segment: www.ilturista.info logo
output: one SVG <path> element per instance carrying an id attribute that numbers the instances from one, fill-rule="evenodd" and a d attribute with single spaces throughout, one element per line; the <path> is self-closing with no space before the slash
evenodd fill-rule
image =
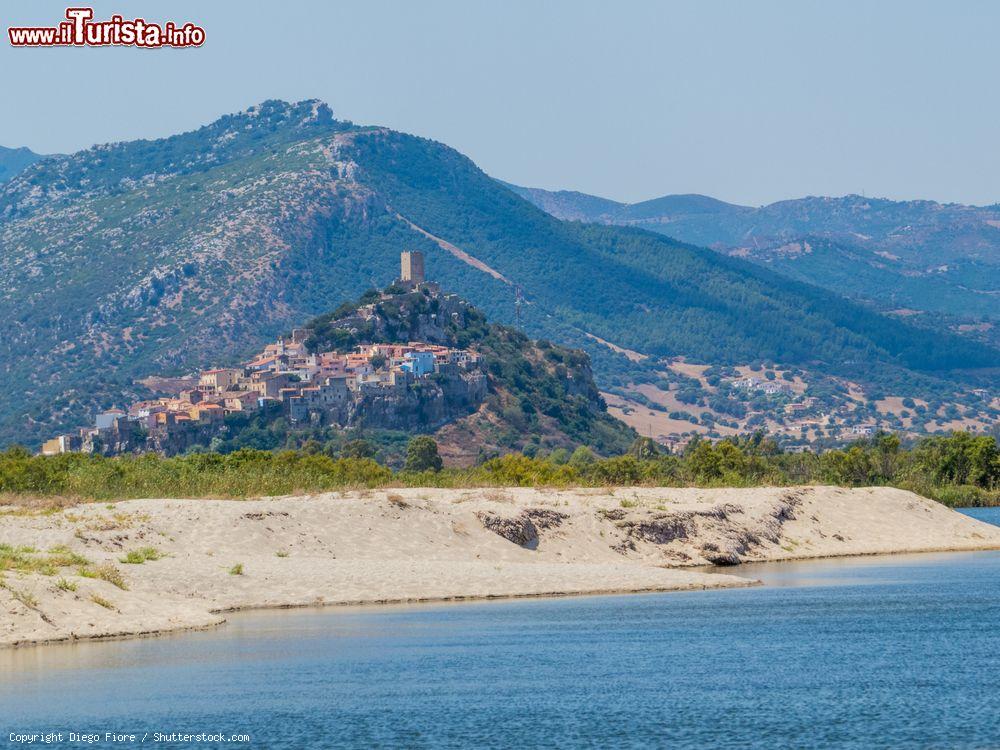
<path id="1" fill-rule="evenodd" d="M 50 27 L 8 27 L 8 33 L 11 45 L 18 47 L 90 46 L 130 46 L 146 48 L 173 47 L 197 47 L 204 43 L 206 34 L 204 29 L 192 23 L 178 24 L 172 22 L 152 23 L 140 18 L 128 20 L 119 15 L 113 15 L 108 21 L 94 22 L 93 8 L 73 7 L 65 10 L 66 21 Z"/>

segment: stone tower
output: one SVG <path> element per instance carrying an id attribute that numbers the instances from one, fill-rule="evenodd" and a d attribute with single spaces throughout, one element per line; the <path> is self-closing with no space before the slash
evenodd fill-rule
<path id="1" fill-rule="evenodd" d="M 425 279 L 424 272 L 424 261 L 422 253 L 418 251 L 405 251 L 401 253 L 401 281 L 416 284 L 424 283 Z"/>

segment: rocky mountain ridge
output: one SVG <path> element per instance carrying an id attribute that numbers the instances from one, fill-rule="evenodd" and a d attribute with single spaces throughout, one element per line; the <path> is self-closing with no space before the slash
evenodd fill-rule
<path id="1" fill-rule="evenodd" d="M 977 385 L 952 380 L 952 368 L 1000 364 L 996 351 L 958 338 L 928 333 L 846 302 L 837 295 L 781 277 L 744 261 L 633 228 L 585 226 L 554 219 L 487 176 L 465 157 L 437 142 L 336 119 L 323 103 L 271 101 L 173 138 L 106 145 L 37 162 L 0 187 L 0 311 L 8 327 L 0 342 L 0 388 L 22 396 L 0 405 L 0 446 L 88 424 L 94 412 L 143 394 L 139 381 L 154 374 L 179 376 L 224 360 L 236 362 L 292 326 L 394 275 L 401 247 L 424 251 L 430 277 L 482 307 L 496 321 L 519 324 L 533 336 L 587 349 L 603 387 L 655 375 L 660 358 L 682 356 L 729 364 L 767 360 L 825 369 L 837 376 L 880 379 L 882 387 L 945 399 Z"/>
<path id="2" fill-rule="evenodd" d="M 858 299 L 886 313 L 905 309 L 912 322 L 960 333 L 984 333 L 979 338 L 996 346 L 1000 343 L 1000 204 L 985 206 L 939 203 L 927 200 L 897 201 L 854 195 L 786 200 L 759 207 L 740 206 L 699 195 L 671 195 L 630 205 L 571 191 L 549 191 L 508 185 L 511 189 L 558 218 L 604 224 L 640 227 L 754 262 L 794 279 L 819 285 Z"/>
<path id="3" fill-rule="evenodd" d="M 9 180 L 36 162 L 47 157 L 36 153 L 25 147 L 11 148 L 0 146 L 0 183 Z"/>

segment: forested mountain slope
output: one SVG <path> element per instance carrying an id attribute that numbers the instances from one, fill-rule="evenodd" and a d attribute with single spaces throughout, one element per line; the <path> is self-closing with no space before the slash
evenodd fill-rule
<path id="1" fill-rule="evenodd" d="M 400 249 L 420 249 L 427 254 L 428 277 L 461 294 L 498 321 L 515 322 L 520 289 L 520 321 L 531 335 L 589 348 L 599 378 L 612 379 L 634 364 L 591 337 L 656 358 L 677 355 L 720 364 L 762 359 L 799 364 L 854 378 L 872 377 L 920 390 L 961 388 L 946 370 L 1000 365 L 996 350 L 955 337 L 926 332 L 744 261 L 637 229 L 563 223 L 484 174 L 469 159 L 439 143 L 388 130 L 338 121 L 320 101 L 268 102 L 189 133 L 162 140 L 111 144 L 35 163 L 0 188 L 0 316 L 8 326 L 0 345 L 0 389 L 23 396 L 0 404 L 0 444 L 25 440 L 88 421 L 94 408 L 120 403 L 138 390 L 133 381 L 153 373 L 186 372 L 247 354 L 295 323 L 395 277 Z"/>
<path id="2" fill-rule="evenodd" d="M 895 201 L 852 195 L 835 198 L 813 197 L 778 202 L 757 208 L 735 205 L 698 195 L 672 195 L 630 205 L 571 191 L 550 191 L 506 185 L 557 218 L 595 223 L 640 227 L 746 259 L 798 280 L 803 280 L 865 302 L 876 310 L 905 314 L 923 326 L 972 334 L 995 345 L 1000 343 L 1000 205 L 982 207 L 924 201 Z"/>

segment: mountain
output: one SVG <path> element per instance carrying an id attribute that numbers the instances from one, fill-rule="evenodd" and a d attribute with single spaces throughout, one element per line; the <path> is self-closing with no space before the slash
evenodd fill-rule
<path id="1" fill-rule="evenodd" d="M 838 198 L 811 197 L 784 201 L 757 208 L 736 205 L 697 195 L 671 195 L 632 205 L 567 191 L 553 192 L 504 184 L 556 217 L 569 220 L 640 227 L 747 259 L 790 277 L 857 298 L 881 311 L 903 310 L 916 323 L 922 313 L 925 324 L 973 334 L 988 332 L 984 339 L 1000 344 L 1000 205 L 981 207 L 925 201 L 894 201 L 851 195 Z"/>
<path id="2" fill-rule="evenodd" d="M 521 187 L 498 180 L 504 186 L 517 193 L 548 213 L 561 219 L 574 221 L 614 223 L 610 221 L 603 221 L 602 217 L 611 217 L 624 205 L 611 200 L 572 191 L 548 191 L 541 189 Z"/>
<path id="3" fill-rule="evenodd" d="M 684 241 L 711 247 L 735 247 L 793 241 L 805 235 L 858 241 L 890 251 L 908 261 L 943 263 L 964 259 L 996 262 L 996 248 L 1000 240 L 1000 204 L 982 207 L 920 200 L 896 201 L 852 195 L 840 197 L 811 197 L 777 202 L 757 208 L 732 204 L 702 195 L 669 195 L 631 205 L 572 191 L 548 191 L 501 183 L 561 219 L 635 226 L 661 231 Z"/>
<path id="4" fill-rule="evenodd" d="M 995 320 L 1000 324 L 1000 263 L 967 258 L 935 266 L 904 261 L 901 257 L 862 242 L 806 234 L 796 240 L 729 249 L 729 253 L 769 267 L 785 276 L 809 283 L 821 282 L 824 287 L 849 293 L 853 297 L 868 301 L 878 309 L 897 314 L 916 315 L 919 311 L 931 320 L 936 313 L 946 316 L 945 320 Z"/>
<path id="5" fill-rule="evenodd" d="M 188 133 L 159 140 L 110 144 L 37 162 L 0 187 L 0 316 L 8 326 L 0 345 L 0 389 L 10 397 L 0 404 L 0 444 L 22 439 L 35 444 L 42 435 L 89 422 L 93 412 L 143 394 L 137 381 L 152 374 L 181 374 L 245 357 L 291 326 L 394 276 L 400 249 L 423 250 L 429 278 L 464 296 L 501 323 L 517 322 L 532 336 L 588 349 L 602 389 L 667 379 L 666 361 L 673 358 L 732 367 L 764 362 L 817 372 L 813 386 L 848 403 L 861 387 L 979 416 L 991 408 L 974 375 L 954 374 L 953 369 L 1000 366 L 1000 354 L 992 347 L 915 327 L 746 261 L 633 227 L 596 226 L 558 220 L 486 175 L 466 157 L 439 143 L 378 127 L 363 127 L 335 119 L 327 106 L 314 100 L 292 104 L 270 101 Z"/>
<path id="6" fill-rule="evenodd" d="M 684 194 L 670 195 L 634 204 L 629 204 L 574 191 L 550 191 L 542 189 L 525 187 L 499 181 L 504 186 L 556 217 L 565 220 L 595 223 L 629 225 L 654 224 L 663 221 L 668 222 L 681 218 L 692 220 L 696 217 L 705 217 L 711 227 L 715 227 L 720 217 L 734 216 L 753 211 L 748 207 L 727 203 L 708 196 L 696 194 Z M 698 244 L 709 244 L 690 240 Z"/>
<path id="7" fill-rule="evenodd" d="M 45 157 L 35 153 L 25 147 L 17 148 L 9 148 L 0 146 L 0 184 L 12 178 L 32 164 Z"/>

